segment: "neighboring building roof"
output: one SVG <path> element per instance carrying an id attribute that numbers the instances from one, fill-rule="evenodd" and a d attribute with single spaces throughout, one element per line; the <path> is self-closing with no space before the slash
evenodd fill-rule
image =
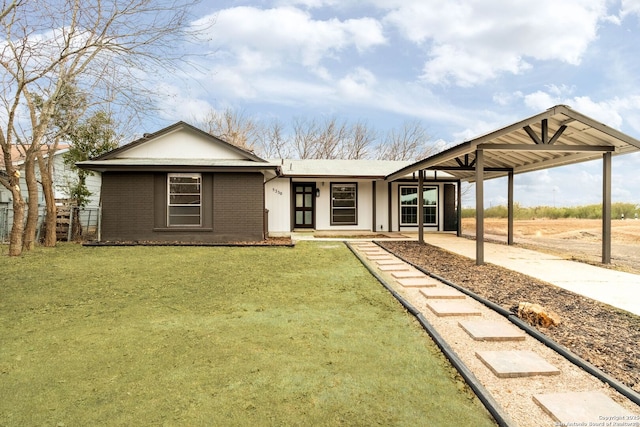
<path id="1" fill-rule="evenodd" d="M 483 135 L 421 160 L 388 175 L 386 180 L 394 180 L 406 174 L 424 169 L 445 170 L 460 179 L 470 181 L 475 181 L 475 150 L 482 150 L 484 155 L 485 180 L 507 175 L 511 170 L 515 174 L 522 173 L 593 160 L 602 158 L 604 152 L 610 152 L 615 155 L 640 151 L 640 141 L 590 118 L 564 105 L 557 105 L 541 113 L 490 133 Z"/>
<path id="2" fill-rule="evenodd" d="M 29 149 L 30 145 L 17 145 L 13 144 L 10 149 L 12 162 L 16 165 L 21 165 L 24 161 L 26 157 L 26 151 Z M 56 154 L 63 153 L 69 150 L 70 144 L 58 144 Z M 42 145 L 40 148 L 43 153 L 47 154 L 49 147 L 46 145 Z M 4 170 L 4 162 L 0 162 L 0 169 Z"/>
<path id="3" fill-rule="evenodd" d="M 280 164 L 282 175 L 286 177 L 306 178 L 338 177 L 349 178 L 376 179 L 384 179 L 385 176 L 414 163 L 415 162 L 409 161 L 377 160 L 363 160 L 310 159 L 297 160 L 293 159 L 273 160 L 272 158 L 271 162 Z M 451 175 L 446 173 L 438 173 L 439 178 L 451 177 Z M 408 173 L 407 177 L 412 179 L 412 173 Z M 435 178 L 432 172 L 428 178 Z"/>

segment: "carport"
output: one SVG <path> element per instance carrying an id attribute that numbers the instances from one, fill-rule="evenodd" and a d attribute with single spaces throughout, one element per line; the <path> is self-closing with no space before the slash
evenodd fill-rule
<path id="1" fill-rule="evenodd" d="M 460 185 L 462 181 L 475 182 L 476 214 L 476 265 L 484 265 L 484 180 L 508 176 L 508 245 L 513 244 L 513 176 L 518 174 L 594 160 L 602 159 L 602 262 L 608 264 L 611 260 L 611 194 L 612 156 L 640 151 L 640 141 L 594 120 L 564 105 L 557 105 L 543 112 L 508 126 L 460 144 L 401 169 L 386 177 L 386 181 L 392 181 L 410 173 L 419 172 L 420 178 L 425 170 L 445 171 L 458 179 L 458 235 L 461 235 L 461 196 Z M 418 218 L 422 217 L 422 201 L 418 201 Z M 424 242 L 423 228 L 419 227 L 419 241 Z M 422 188 L 417 191 L 422 196 Z"/>

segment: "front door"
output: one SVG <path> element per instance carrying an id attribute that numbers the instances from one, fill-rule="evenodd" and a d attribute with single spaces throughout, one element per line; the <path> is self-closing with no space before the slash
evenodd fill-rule
<path id="1" fill-rule="evenodd" d="M 315 228 L 315 183 L 293 183 L 294 203 L 294 228 Z"/>

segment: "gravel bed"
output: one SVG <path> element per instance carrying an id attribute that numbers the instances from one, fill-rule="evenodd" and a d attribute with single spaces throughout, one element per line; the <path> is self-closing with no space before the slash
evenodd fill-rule
<path id="1" fill-rule="evenodd" d="M 475 261 L 431 245 L 414 242 L 394 242 L 380 242 L 381 246 L 428 271 L 436 274 L 479 295 L 513 312 L 520 302 L 537 303 L 559 315 L 562 321 L 560 325 L 552 328 L 538 328 L 541 332 L 640 394 L 640 317 L 582 296 L 514 271 L 490 264 L 476 266 Z"/>

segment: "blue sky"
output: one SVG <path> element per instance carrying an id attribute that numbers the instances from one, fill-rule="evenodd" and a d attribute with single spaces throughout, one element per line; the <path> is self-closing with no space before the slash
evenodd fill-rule
<path id="1" fill-rule="evenodd" d="M 532 115 L 562 103 L 640 140 L 640 0 L 525 0 L 514 2 L 497 0 L 256 0 L 252 1 L 204 1 L 195 11 L 193 26 L 210 25 L 196 44 L 183 48 L 196 54 L 193 58 L 196 67 L 186 67 L 181 75 L 163 76 L 157 83 L 159 114 L 157 128 L 179 120 L 191 121 L 212 109 L 232 108 L 259 119 L 277 118 L 288 124 L 295 117 L 336 117 L 348 120 L 362 120 L 382 131 L 414 119 L 421 119 L 435 143 L 450 146 Z M 601 161 L 516 176 L 516 201 L 524 205 L 573 205 L 601 202 Z M 640 204 L 640 155 L 613 158 L 613 199 Z M 487 183 L 485 205 L 505 204 L 506 182 L 497 180 Z"/>

